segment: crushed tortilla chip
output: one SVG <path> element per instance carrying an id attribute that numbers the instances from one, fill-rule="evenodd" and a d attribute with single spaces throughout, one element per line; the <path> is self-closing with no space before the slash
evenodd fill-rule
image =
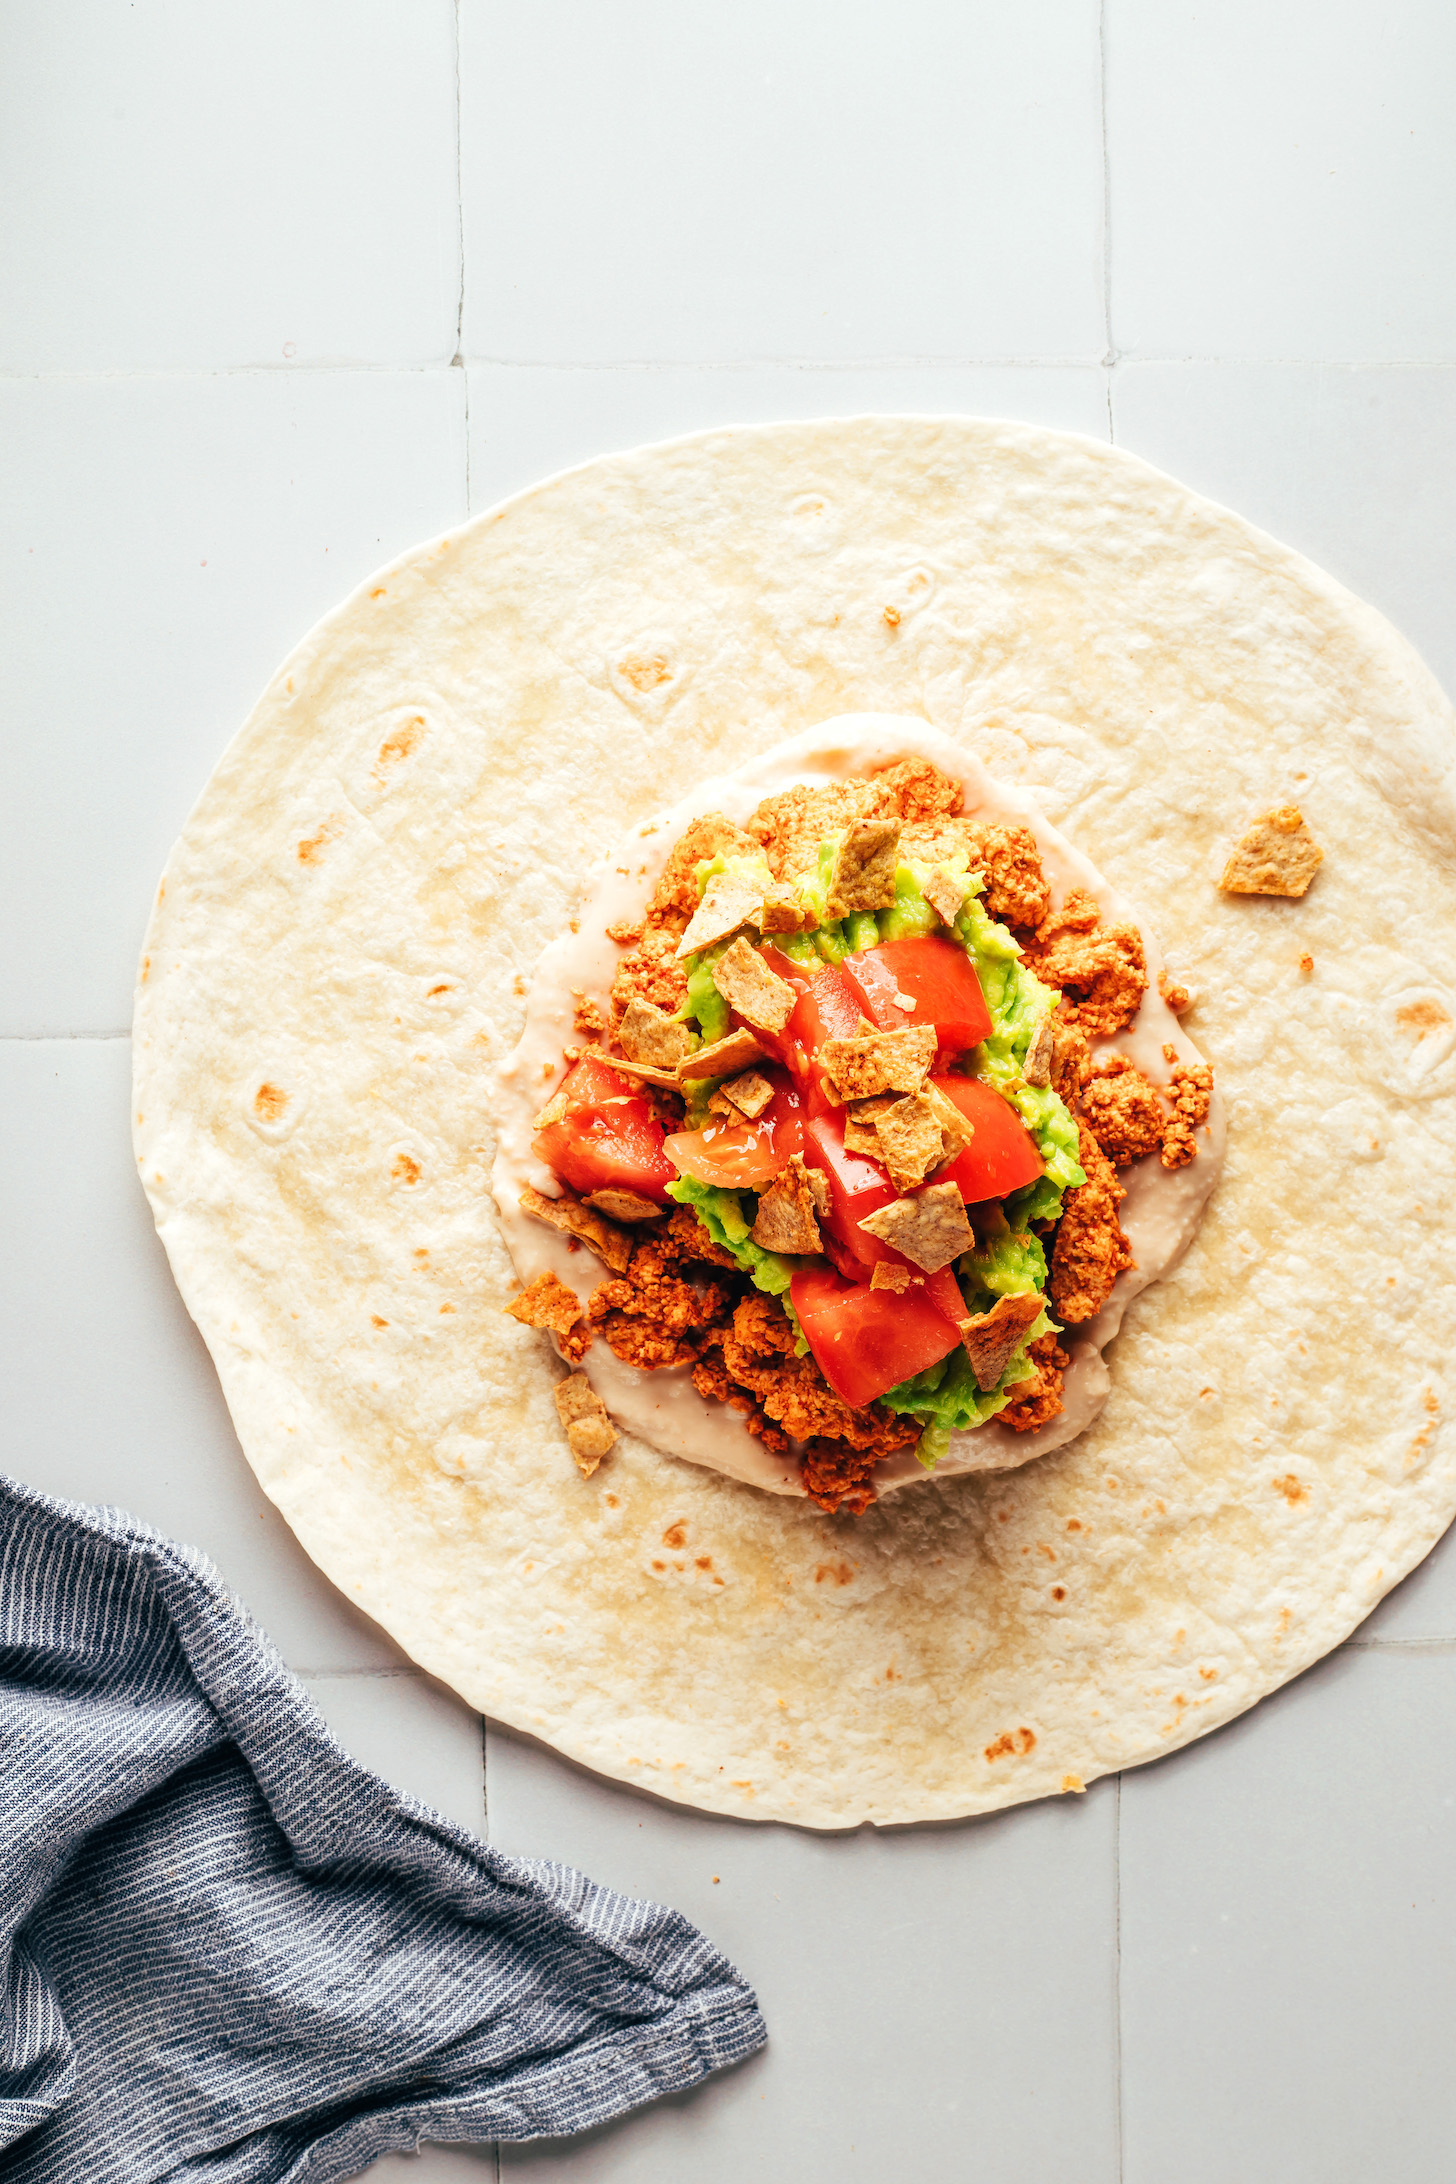
<path id="1" fill-rule="evenodd" d="M 916 1281 L 909 1269 L 883 1260 L 872 1267 L 870 1283 L 871 1290 L 887 1290 L 903 1295 Z"/>
<path id="2" fill-rule="evenodd" d="M 564 1119 L 569 1110 L 569 1104 L 564 1090 L 558 1090 L 542 1109 L 537 1113 L 532 1122 L 532 1131 L 538 1133 L 554 1125 Z"/>
<path id="3" fill-rule="evenodd" d="M 969 891 L 967 878 L 943 867 L 933 872 L 924 884 L 923 893 L 947 928 L 953 925 L 963 906 Z"/>
<path id="4" fill-rule="evenodd" d="M 821 1252 L 822 1242 L 817 1221 L 818 1199 L 801 1154 L 795 1154 L 759 1198 L 757 1215 L 751 1232 L 753 1241 L 765 1249 L 795 1255 Z M 815 1180 L 822 1183 L 815 1170 Z"/>
<path id="5" fill-rule="evenodd" d="M 846 1111 L 844 1122 L 844 1141 L 847 1152 L 879 1161 L 883 1161 L 883 1154 L 875 1124 L 880 1112 L 899 1103 L 900 1095 L 891 1093 L 877 1095 L 857 1100 Z"/>
<path id="6" fill-rule="evenodd" d="M 1032 1291 L 999 1298 L 990 1311 L 972 1318 L 962 1327 L 962 1337 L 978 1387 L 984 1393 L 989 1393 L 997 1387 L 1015 1351 L 1044 1306 L 1040 1292 Z"/>
<path id="7" fill-rule="evenodd" d="M 580 1303 L 572 1290 L 550 1270 L 537 1276 L 504 1310 L 521 1324 L 552 1333 L 556 1336 L 565 1355 L 574 1361 L 578 1360 L 591 1340 L 591 1333 Z"/>
<path id="8" fill-rule="evenodd" d="M 627 1266 L 632 1248 L 631 1239 L 563 1186 L 560 1197 L 551 1198 L 530 1186 L 520 1194 L 518 1202 L 527 1213 L 564 1233 L 578 1237 L 589 1246 L 610 1270 L 621 1274 Z"/>
<path id="9" fill-rule="evenodd" d="M 693 1035 L 686 1024 L 678 1021 L 650 1001 L 635 996 L 628 1001 L 617 1030 L 617 1038 L 623 1053 L 631 1061 L 671 1071 L 679 1060 L 692 1049 Z"/>
<path id="10" fill-rule="evenodd" d="M 588 1194 L 582 1203 L 614 1221 L 633 1223 L 661 1219 L 664 1209 L 652 1200 L 625 1188 L 607 1187 Z"/>
<path id="11" fill-rule="evenodd" d="M 700 1047 L 677 1065 L 676 1081 L 681 1084 L 697 1078 L 733 1076 L 766 1062 L 768 1058 L 748 1029 L 739 1029 L 710 1045 Z"/>
<path id="12" fill-rule="evenodd" d="M 1051 1084 L 1052 1063 L 1055 1046 L 1055 1033 L 1052 1018 L 1049 1014 L 1041 1021 L 1027 1051 L 1022 1073 L 1025 1084 L 1036 1087 L 1045 1087 Z"/>
<path id="13" fill-rule="evenodd" d="M 590 1477 L 614 1445 L 617 1437 L 601 1398 L 592 1388 L 584 1372 L 574 1371 L 555 1386 L 554 1394 L 557 1410 L 572 1453 L 583 1476 Z"/>
<path id="14" fill-rule="evenodd" d="M 679 960 L 733 934 L 746 924 L 757 924 L 762 912 L 765 889 L 764 883 L 749 876 L 724 872 L 709 879 L 698 907 L 676 948 L 675 955 Z"/>
<path id="15" fill-rule="evenodd" d="M 974 1126 L 955 1104 L 933 1082 L 927 1081 L 920 1096 L 928 1101 L 940 1125 L 942 1134 L 942 1161 L 952 1160 L 968 1147 L 974 1136 Z"/>
<path id="16" fill-rule="evenodd" d="M 794 987 L 771 971 L 747 940 L 739 937 L 712 966 L 711 977 L 718 992 L 749 1025 L 776 1033 L 782 1031 L 794 1009 L 797 998 Z"/>
<path id="17" fill-rule="evenodd" d="M 1294 898 L 1304 896 L 1324 858 L 1298 808 L 1291 805 L 1261 814 L 1238 841 L 1218 883 L 1220 891 Z"/>
<path id="18" fill-rule="evenodd" d="M 887 1104 L 875 1119 L 874 1127 L 881 1149 L 880 1156 L 897 1191 L 904 1193 L 919 1187 L 931 1169 L 940 1165 L 943 1158 L 943 1123 L 931 1099 L 920 1093 Z"/>
<path id="19" fill-rule="evenodd" d="M 851 914 L 890 907 L 895 899 L 895 882 L 901 827 L 899 819 L 862 820 L 852 824 L 838 847 L 826 900 L 826 916 L 833 921 Z"/>
<path id="20" fill-rule="evenodd" d="M 663 1088 L 676 1088 L 679 1080 L 675 1069 L 657 1066 L 649 1063 L 625 1060 L 612 1056 L 607 1058 L 609 1066 L 630 1078 Z"/>
<path id="21" fill-rule="evenodd" d="M 826 1040 L 818 1055 L 840 1100 L 847 1103 L 887 1091 L 919 1092 L 935 1056 L 938 1038 L 933 1023 L 894 1031 L 876 1031 L 861 1037 Z"/>
<path id="22" fill-rule="evenodd" d="M 860 1221 L 860 1228 L 886 1242 L 929 1274 L 937 1271 L 974 1246 L 974 1236 L 968 1221 L 960 1191 L 953 1182 L 930 1186 L 913 1196 L 903 1196 Z"/>
<path id="23" fill-rule="evenodd" d="M 759 927 L 761 933 L 765 935 L 796 932 L 814 925 L 813 917 L 800 903 L 793 891 L 775 887 L 765 895 Z"/>
<path id="24" fill-rule="evenodd" d="M 984 872 L 987 883 L 983 900 L 989 915 L 1016 928 L 1035 929 L 1050 911 L 1050 894 L 1034 836 L 1028 827 L 993 824 L 979 824 L 970 830 L 971 860 Z"/>
<path id="25" fill-rule="evenodd" d="M 755 1120 L 771 1102 L 774 1096 L 774 1087 L 771 1081 L 755 1071 L 751 1070 L 724 1083 L 709 1102 L 710 1108 L 720 1100 L 737 1112 L 735 1116 Z"/>

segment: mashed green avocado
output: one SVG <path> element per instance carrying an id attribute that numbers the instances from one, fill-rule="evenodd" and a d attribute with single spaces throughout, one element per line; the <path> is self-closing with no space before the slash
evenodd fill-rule
<path id="1" fill-rule="evenodd" d="M 968 893 L 953 928 L 946 929 L 922 891 L 931 871 L 912 860 L 898 865 L 893 905 L 837 921 L 826 920 L 825 905 L 840 835 L 820 843 L 815 870 L 791 883 L 813 926 L 796 934 L 774 935 L 772 945 L 806 968 L 829 964 L 885 942 L 941 932 L 964 948 L 975 966 L 993 1023 L 989 1037 L 962 1059 L 962 1070 L 991 1084 L 1015 1106 L 1043 1158 L 1045 1175 L 1010 1197 L 992 1218 L 986 1242 L 958 1262 L 958 1279 L 973 1311 L 989 1310 L 999 1296 L 1046 1290 L 1045 1252 L 1030 1227 L 1059 1219 L 1065 1190 L 1083 1183 L 1077 1124 L 1054 1089 L 1027 1084 L 1022 1074 L 1032 1039 L 1058 998 L 1024 963 L 1010 930 L 990 917 L 980 899 L 984 880 L 961 870 Z M 1010 1401 L 1014 1387 L 1036 1375 L 1025 1346 L 1056 1327 L 1044 1310 L 1015 1352 L 996 1391 L 979 1391 L 964 1348 L 882 1396 L 889 1409 L 925 1421 L 917 1456 L 930 1469 L 946 1451 L 949 1433 L 983 1425 Z M 693 1206 L 713 1240 L 731 1251 L 759 1288 L 778 1297 L 792 1318 L 787 1292 L 793 1264 L 753 1243 L 737 1194 L 683 1178 L 669 1187 L 671 1195 Z M 712 966 L 731 943 L 725 940 L 687 959 L 687 997 L 677 1017 L 697 1025 L 706 1043 L 722 1037 L 729 1028 L 729 1008 L 712 982 Z M 718 872 L 740 873 L 772 884 L 765 858 L 719 854 L 695 868 L 699 893 Z M 705 1082 L 695 1100 L 689 1126 L 696 1126 L 711 1085 Z"/>

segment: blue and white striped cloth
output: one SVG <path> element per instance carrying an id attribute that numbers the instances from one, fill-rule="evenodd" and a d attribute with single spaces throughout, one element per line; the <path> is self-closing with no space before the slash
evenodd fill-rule
<path id="1" fill-rule="evenodd" d="M 64 1504 L 0 1479 L 0 2178 L 15 2184 L 137 2184 L 163 2178 L 222 2184 L 330 2184 L 421 2140 L 485 2141 L 577 2132 L 746 2056 L 766 2038 L 754 1997 L 732 1966 L 679 1913 L 615 1895 L 566 1867 L 502 1856 L 369 1774 L 336 1746 L 304 1691 L 202 1557 L 121 1514 Z"/>

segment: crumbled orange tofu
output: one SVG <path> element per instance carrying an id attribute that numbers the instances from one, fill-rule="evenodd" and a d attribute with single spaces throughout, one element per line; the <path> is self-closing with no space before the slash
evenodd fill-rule
<path id="1" fill-rule="evenodd" d="M 574 1371 L 555 1386 L 554 1395 L 557 1409 L 572 1453 L 583 1476 L 591 1477 L 617 1438 L 601 1398 L 592 1388 L 584 1372 Z"/>
<path id="2" fill-rule="evenodd" d="M 962 1339 L 979 1389 L 986 1394 L 996 1389 L 1026 1331 L 1042 1313 L 1043 1301 L 1040 1292 L 1034 1291 L 999 1297 L 991 1310 L 968 1320 L 961 1328 Z"/>
<path id="3" fill-rule="evenodd" d="M 747 823 L 749 833 L 763 849 L 775 879 L 784 880 L 816 869 L 819 843 L 827 837 L 850 826 L 862 816 L 870 796 L 869 785 L 861 779 L 851 778 L 812 788 L 799 784 L 763 800 Z"/>
<path id="4" fill-rule="evenodd" d="M 775 974 L 745 938 L 738 938 L 713 965 L 710 975 L 718 992 L 748 1025 L 775 1033 L 782 1031 L 793 1011 L 797 997 L 793 986 Z"/>
<path id="5" fill-rule="evenodd" d="M 1108 1298 L 1118 1273 L 1133 1266 L 1130 1243 L 1120 1226 L 1116 1212 L 1124 1195 L 1112 1166 L 1085 1123 L 1081 1123 L 1078 1159 L 1088 1180 L 1067 1192 L 1052 1254 L 1049 1288 L 1054 1315 L 1067 1324 L 1080 1324 L 1094 1317 Z"/>
<path id="6" fill-rule="evenodd" d="M 1050 894 L 1033 833 L 1026 827 L 985 823 L 971 829 L 971 863 L 986 873 L 984 904 L 991 916 L 1019 929 L 1037 928 L 1050 911 Z"/>
<path id="7" fill-rule="evenodd" d="M 908 822 L 925 821 L 959 813 L 963 805 L 963 786 L 921 757 L 906 758 L 870 777 L 867 816 L 882 817 L 897 816 Z"/>
<path id="8" fill-rule="evenodd" d="M 1099 925 L 1100 912 L 1092 896 L 1078 889 L 1042 923 L 1025 952 L 1028 965 L 1045 984 L 1063 990 L 1062 1020 L 1077 1023 L 1088 1036 L 1110 1036 L 1125 1028 L 1137 1012 L 1148 983 L 1141 935 L 1133 924 Z"/>
<path id="9" fill-rule="evenodd" d="M 946 1182 L 897 1199 L 861 1220 L 858 1225 L 867 1233 L 878 1237 L 926 1272 L 936 1272 L 973 1247 L 975 1240 L 968 1221 L 960 1191 L 954 1183 Z"/>
<path id="10" fill-rule="evenodd" d="M 1172 980 L 1167 970 L 1159 971 L 1157 983 L 1158 991 L 1168 1008 L 1175 1014 L 1180 1014 L 1188 1010 L 1193 1004 L 1193 996 L 1187 987 Z"/>
<path id="11" fill-rule="evenodd" d="M 1211 1103 L 1213 1071 L 1209 1064 L 1184 1065 L 1174 1067 L 1168 1095 L 1174 1112 L 1166 1127 L 1161 1164 L 1167 1169 L 1178 1169 L 1190 1163 L 1196 1156 L 1195 1129 L 1207 1121 Z"/>
<path id="12" fill-rule="evenodd" d="M 599 1004 L 590 996 L 579 990 L 573 989 L 574 1010 L 573 1015 L 574 1029 L 583 1036 L 592 1037 L 600 1034 L 608 1028 L 609 1019 Z"/>
<path id="13" fill-rule="evenodd" d="M 1060 1007 L 1050 1019 L 1052 1030 L 1052 1054 L 1050 1080 L 1053 1088 L 1068 1107 L 1074 1108 L 1079 1100 L 1082 1089 L 1089 1080 L 1092 1068 L 1090 1046 L 1086 1035 L 1076 1023 L 1069 1021 Z"/>
<path id="14" fill-rule="evenodd" d="M 753 1241 L 765 1249 L 791 1255 L 818 1253 L 823 1247 L 817 1220 L 819 1193 L 813 1187 L 801 1155 L 795 1154 L 759 1196 L 757 1215 L 752 1230 Z M 823 1183 L 816 1170 L 812 1182 Z"/>
<path id="15" fill-rule="evenodd" d="M 646 930 L 635 947 L 619 961 L 612 988 L 613 1007 L 624 1012 L 634 998 L 644 1000 L 668 1015 L 676 1012 L 687 997 L 686 971 L 676 959 L 677 930 L 659 927 Z"/>
<path id="16" fill-rule="evenodd" d="M 1060 1345 L 1055 1334 L 1049 1333 L 1027 1345 L 1027 1359 L 1037 1367 L 1037 1379 L 1017 1384 L 1012 1400 L 999 1414 L 999 1422 L 1019 1433 L 1033 1432 L 1064 1411 L 1063 1387 L 1065 1370 L 1070 1362 L 1069 1354 Z"/>
<path id="17" fill-rule="evenodd" d="M 1081 1114 L 1114 1166 L 1120 1168 L 1162 1149 L 1166 1117 L 1156 1089 L 1126 1056 L 1117 1052 L 1100 1055 L 1097 1067 L 1081 1093 Z"/>
<path id="18" fill-rule="evenodd" d="M 1218 884 L 1223 892 L 1302 898 L 1323 862 L 1323 855 L 1297 807 L 1290 805 L 1259 815 L 1234 848 Z"/>
<path id="19" fill-rule="evenodd" d="M 758 847 L 751 837 L 718 811 L 692 821 L 673 848 L 650 899 L 646 920 L 648 925 L 671 925 L 679 935 L 698 909 L 700 899 L 695 867 L 721 853 L 728 855 L 753 855 Z"/>
<path id="20" fill-rule="evenodd" d="M 537 1276 L 504 1310 L 521 1324 L 552 1333 L 557 1339 L 563 1354 L 574 1361 L 579 1359 L 591 1340 L 590 1329 L 583 1324 L 582 1306 L 576 1296 L 553 1272 L 547 1271 Z"/>
<path id="21" fill-rule="evenodd" d="M 841 1101 L 850 1102 L 888 1091 L 914 1093 L 921 1088 L 935 1055 L 937 1039 L 934 1025 L 926 1024 L 895 1031 L 876 1031 L 860 1037 L 826 1040 L 819 1051 L 819 1059 Z"/>
<path id="22" fill-rule="evenodd" d="M 732 1297 L 728 1285 L 715 1280 L 689 1281 L 675 1271 L 687 1260 L 722 1263 L 722 1258 L 689 1209 L 681 1209 L 691 1227 L 685 1229 L 676 1218 L 635 1245 L 625 1274 L 598 1286 L 591 1298 L 587 1314 L 618 1358 L 645 1371 L 693 1362 L 700 1353 L 707 1330 L 726 1315 Z"/>

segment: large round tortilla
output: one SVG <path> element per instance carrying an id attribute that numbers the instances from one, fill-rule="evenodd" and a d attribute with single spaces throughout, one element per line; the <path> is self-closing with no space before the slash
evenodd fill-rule
<path id="1" fill-rule="evenodd" d="M 1082 438 L 967 420 L 872 419 L 714 433 L 586 466 L 411 554 L 346 601 L 288 660 L 219 766 L 170 861 L 147 942 L 136 1015 L 136 1138 L 142 1174 L 181 1289 L 212 1350 L 247 1457 L 312 1556 L 343 1589 L 473 1705 L 606 1773 L 707 1809 L 823 1827 L 954 1817 L 1057 1791 L 1163 1753 L 1230 1718 L 1336 1645 L 1444 1531 L 1456 1502 L 1443 1361 L 1451 1347 L 1456 998 L 1442 976 L 1456 905 L 1453 713 L 1415 654 L 1380 618 L 1299 557 L 1136 461 Z M 492 1071 L 516 1041 L 532 962 L 568 918 L 594 851 L 701 780 L 833 714 L 920 712 L 1040 804 L 1155 921 L 1229 1105 L 1228 1165 L 1192 1248 L 1173 1274 L 1137 1299 L 1110 1354 L 1114 1390 L 1093 1430 L 1020 1471 L 941 1482 L 842 1520 L 626 1441 L 590 1482 L 561 1445 L 543 1340 L 501 1315 L 513 1283 L 490 1201 Z M 1227 847 L 1259 809 L 1299 802 L 1327 856 L 1304 901 L 1227 898 L 1213 887 Z"/>

